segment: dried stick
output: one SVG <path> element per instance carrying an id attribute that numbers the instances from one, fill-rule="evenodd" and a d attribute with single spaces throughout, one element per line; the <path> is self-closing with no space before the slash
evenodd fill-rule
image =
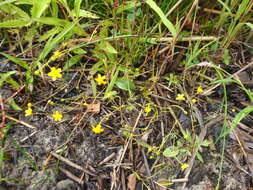
<path id="1" fill-rule="evenodd" d="M 8 115 L 5 115 L 6 118 L 15 122 L 23 125 L 29 128 L 33 128 L 31 129 L 38 128 L 25 122 L 12 117 Z"/>
<path id="2" fill-rule="evenodd" d="M 3 129 L 5 125 L 5 113 L 4 108 L 3 101 L 1 93 L 0 94 L 0 104 L 2 115 L 2 119 L 1 128 Z M 4 133 L 0 132 L 0 136 L 4 135 L 2 134 Z"/>
<path id="3" fill-rule="evenodd" d="M 78 165 L 63 157 L 53 152 L 51 152 L 51 155 L 65 163 L 70 166 L 77 169 L 78 170 L 82 171 L 92 176 L 96 176 L 96 174 L 91 173 L 91 172 L 84 168 Z"/>
<path id="4" fill-rule="evenodd" d="M 59 170 L 65 174 L 66 176 L 80 184 L 83 185 L 84 182 L 79 178 L 73 174 L 69 171 L 61 167 L 59 167 Z"/>

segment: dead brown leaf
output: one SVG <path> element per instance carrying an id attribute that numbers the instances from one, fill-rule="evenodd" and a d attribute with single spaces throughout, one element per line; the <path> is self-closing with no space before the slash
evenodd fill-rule
<path id="1" fill-rule="evenodd" d="M 131 173 L 128 177 L 128 182 L 127 189 L 131 190 L 135 190 L 136 188 L 136 177 L 134 173 L 132 175 Z"/>
<path id="2" fill-rule="evenodd" d="M 93 113 L 98 114 L 100 111 L 101 106 L 101 102 L 96 102 L 98 103 L 88 104 L 86 105 L 87 109 L 88 114 L 89 113 Z"/>

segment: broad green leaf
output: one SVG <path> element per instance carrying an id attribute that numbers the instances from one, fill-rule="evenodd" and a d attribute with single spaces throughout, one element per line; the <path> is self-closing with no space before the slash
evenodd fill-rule
<path id="1" fill-rule="evenodd" d="M 11 71 L 4 73 L 0 73 L 0 88 L 2 86 L 3 82 L 5 82 L 7 78 L 13 74 L 17 73 L 15 72 L 17 71 Z"/>
<path id="2" fill-rule="evenodd" d="M 4 53 L 0 53 L 0 54 L 4 56 L 13 62 L 27 70 L 30 70 L 30 66 L 24 61 L 20 59 L 10 55 Z"/>
<path id="3" fill-rule="evenodd" d="M 168 29 L 171 33 L 173 37 L 176 37 L 177 33 L 176 29 L 172 23 L 168 20 L 162 11 L 157 5 L 155 1 L 151 0 L 146 0 L 145 2 L 156 12 L 161 19 L 164 24 Z"/>
<path id="4" fill-rule="evenodd" d="M 33 2 L 33 6 L 31 10 L 32 19 L 33 18 L 40 18 L 41 16 L 47 8 L 48 7 L 50 2 L 52 1 L 50 0 L 34 0 Z"/>
<path id="5" fill-rule="evenodd" d="M 0 28 L 6 28 L 17 27 L 21 27 L 28 26 L 31 22 L 30 20 L 16 19 L 12 20 L 5 21 L 0 23 Z"/>
<path id="6" fill-rule="evenodd" d="M 64 64 L 63 71 L 64 71 L 70 68 L 77 63 L 78 63 L 78 61 L 83 57 L 79 55 L 74 55 L 76 56 L 71 57 L 65 65 Z"/>
<path id="7" fill-rule="evenodd" d="M 166 148 L 163 153 L 164 156 L 167 157 L 176 157 L 179 153 L 179 149 L 178 148 L 174 146 L 169 146 L 171 147 Z"/>
<path id="8" fill-rule="evenodd" d="M 123 90 L 130 91 L 132 91 L 135 87 L 133 81 L 127 78 L 120 78 L 122 79 L 118 79 L 115 84 L 116 84 L 117 87 Z"/>

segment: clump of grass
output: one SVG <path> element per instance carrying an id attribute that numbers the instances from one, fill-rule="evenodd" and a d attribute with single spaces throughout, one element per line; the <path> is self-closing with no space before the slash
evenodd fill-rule
<path id="1" fill-rule="evenodd" d="M 234 83 L 245 92 L 249 100 L 253 101 L 252 93 L 240 81 L 223 69 L 224 65 L 229 66 L 231 61 L 229 48 L 237 38 L 240 30 L 246 36 L 253 27 L 249 21 L 253 4 L 251 0 L 207 2 L 212 3 L 212 8 L 221 8 L 219 13 L 214 9 L 208 9 L 212 14 L 213 24 L 201 17 L 202 11 L 207 11 L 202 7 L 198 7 L 198 1 L 192 0 L 188 2 L 178 1 L 159 1 L 147 0 L 143 2 L 135 1 L 90 1 L 74 0 L 16 1 L 0 1 L 0 30 L 2 39 L 0 46 L 9 47 L 8 51 L 0 52 L 3 59 L 15 64 L 9 69 L 5 69 L 0 74 L 0 87 L 14 91 L 12 95 L 1 99 L 2 118 L 0 167 L 5 163 L 3 145 L 6 138 L 27 159 L 34 170 L 38 170 L 37 165 L 28 153 L 3 129 L 7 125 L 6 120 L 11 120 L 30 128 L 35 128 L 27 122 L 36 115 L 48 116 L 55 125 L 63 124 L 69 120 L 67 116 L 69 107 L 74 111 L 79 106 L 82 111 L 89 101 L 101 101 L 105 107 L 87 111 L 83 114 L 76 114 L 69 122 L 75 122 L 74 129 L 61 150 L 62 155 L 68 149 L 66 145 L 83 122 L 89 111 L 95 115 L 99 113 L 104 118 L 87 124 L 89 132 L 98 139 L 111 133 L 124 141 L 124 149 L 118 159 L 120 165 L 129 151 L 129 156 L 135 152 L 134 146 L 142 149 L 143 161 L 151 181 L 145 180 L 145 176 L 135 168 L 131 168 L 131 173 L 147 187 L 152 188 L 154 184 L 151 171 L 155 171 L 154 176 L 161 171 L 171 170 L 173 174 L 169 178 L 177 177 L 179 170 L 187 179 L 192 168 L 194 159 L 205 163 L 202 153 L 213 142 L 205 139 L 204 122 L 199 110 L 205 103 L 210 86 L 221 85 L 225 94 L 222 98 L 221 112 L 225 117 L 221 134 L 223 145 L 219 177 L 218 188 L 221 180 L 226 137 L 246 115 L 252 112 L 252 106 L 242 109 L 234 118 L 231 128 L 228 128 L 227 118 L 229 101 L 226 92 L 228 83 Z M 221 67 L 217 66 L 209 55 L 211 51 L 218 52 L 219 48 L 223 50 Z M 120 119 L 117 123 L 122 129 L 113 128 L 107 122 L 112 115 L 120 115 Z M 49 97 L 44 96 L 42 100 L 36 100 L 40 88 L 51 89 Z M 63 97 L 68 88 L 74 89 L 79 92 L 70 98 Z M 181 122 L 182 117 L 189 118 L 189 126 L 185 127 Z M 168 158 L 175 166 L 174 170 L 163 160 Z M 82 87 L 83 82 L 91 92 L 85 92 Z M 134 163 L 139 161 L 130 156 L 129 160 Z M 19 115 L 24 117 L 27 121 L 16 119 Z M 133 115 L 138 112 L 137 118 L 127 118 Z M 19 96 L 25 100 L 24 102 L 14 98 Z M 172 180 L 168 180 L 167 186 L 173 185 Z M 148 125 L 138 127 L 139 122 Z M 114 175 L 117 170 L 118 166 L 113 168 Z M 130 122 L 125 119 L 131 120 L 136 119 L 135 123 Z M 4 182 L 13 179 L 3 178 Z M 13 110 L 5 109 L 10 105 Z M 112 187 L 114 183 L 117 179 L 112 179 Z M 161 126 L 157 129 L 157 121 Z M 162 186 L 166 184 L 157 182 Z"/>

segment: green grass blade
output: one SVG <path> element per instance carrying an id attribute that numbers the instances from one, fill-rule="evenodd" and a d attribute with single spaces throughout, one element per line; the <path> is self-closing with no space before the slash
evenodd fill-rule
<path id="1" fill-rule="evenodd" d="M 248 106 L 250 107 L 247 107 L 240 111 L 234 118 L 232 122 L 232 123 L 231 127 L 222 134 L 221 134 L 220 138 L 225 136 L 232 132 L 238 125 L 240 121 L 244 118 L 250 113 L 253 111 L 253 106 Z"/>
<path id="2" fill-rule="evenodd" d="M 24 61 L 23 61 L 20 59 L 10 55 L 4 53 L 0 53 L 2 55 L 9 59 L 11 61 L 22 67 L 27 70 L 30 70 L 30 66 Z"/>
<path id="3" fill-rule="evenodd" d="M 171 33 L 173 37 L 176 37 L 177 33 L 176 29 L 172 23 L 167 19 L 165 15 L 162 11 L 153 0 L 146 0 L 145 2 L 158 14 L 164 24 L 168 29 Z"/>
<path id="4" fill-rule="evenodd" d="M 30 17 L 27 13 L 20 8 L 14 5 L 10 4 L 8 4 L 0 6 L 0 8 L 3 12 L 8 13 L 12 15 L 16 16 L 16 18 L 23 17 L 21 18 L 29 19 Z"/>
<path id="5" fill-rule="evenodd" d="M 75 0 L 74 5 L 74 9 L 75 15 L 78 19 L 79 16 L 80 8 L 82 1 L 83 0 Z"/>
<path id="6" fill-rule="evenodd" d="M 251 28 L 252 31 L 253 29 L 253 24 L 251 23 L 245 23 L 247 26 Z"/>
<path id="7" fill-rule="evenodd" d="M 62 39 L 63 38 L 64 38 L 67 33 L 73 29 L 76 23 L 70 23 L 72 24 L 67 24 L 63 30 L 53 39 L 49 41 L 48 42 L 45 46 L 39 57 L 39 60 L 38 58 L 37 63 L 42 60 L 45 59 L 45 58 L 48 54 Z"/>
<path id="8" fill-rule="evenodd" d="M 83 57 L 80 55 L 74 55 L 76 56 L 71 57 L 69 61 L 68 59 L 68 62 L 64 65 L 63 70 L 64 71 L 68 70 L 70 68 L 77 63 L 78 63 L 78 61 Z"/>
<path id="9" fill-rule="evenodd" d="M 3 82 L 5 82 L 8 77 L 17 72 L 15 71 L 11 71 L 4 73 L 0 73 L 0 88 L 2 86 Z"/>
<path id="10" fill-rule="evenodd" d="M 104 100 L 105 98 L 109 92 L 111 92 L 117 80 L 119 72 L 119 69 L 117 69 L 113 76 L 111 81 L 106 90 L 104 94 Z"/>
<path id="11" fill-rule="evenodd" d="M 68 22 L 67 20 L 51 17 L 41 17 L 39 18 L 34 18 L 33 21 L 39 22 L 43 24 L 50 25 L 61 26 L 65 26 L 71 22 Z"/>
<path id="12" fill-rule="evenodd" d="M 31 22 L 30 20 L 16 19 L 12 20 L 5 21 L 0 23 L 0 28 L 8 28 L 17 27 L 21 27 L 28 26 Z"/>
<path id="13" fill-rule="evenodd" d="M 0 2 L 0 6 L 7 4 L 9 4 L 18 0 L 6 0 L 2 2 Z"/>
<path id="14" fill-rule="evenodd" d="M 33 18 L 40 18 L 41 16 L 47 8 L 48 7 L 50 2 L 52 1 L 50 0 L 36 0 L 34 1 L 33 2 L 33 6 L 31 10 L 32 19 Z"/>

